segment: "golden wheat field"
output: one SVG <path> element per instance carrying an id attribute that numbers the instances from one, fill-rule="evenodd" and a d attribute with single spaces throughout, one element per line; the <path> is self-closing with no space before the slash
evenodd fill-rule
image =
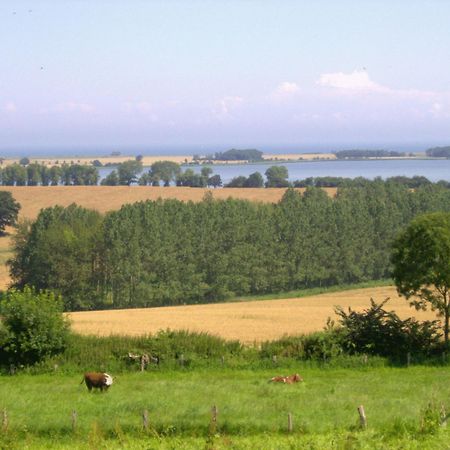
<path id="1" fill-rule="evenodd" d="M 312 296 L 311 297 L 214 304 L 104 311 L 76 312 L 69 314 L 73 330 L 81 334 L 102 335 L 118 334 L 125 335 L 141 335 L 169 328 L 174 330 L 185 329 L 192 331 L 203 331 L 229 339 L 238 339 L 246 344 L 279 338 L 286 334 L 293 335 L 321 330 L 325 325 L 328 317 L 334 317 L 334 306 L 339 305 L 359 310 L 369 306 L 371 296 L 378 302 L 387 297 L 391 298 L 388 309 L 394 310 L 402 317 L 416 316 L 421 319 L 436 318 L 433 312 L 417 312 L 409 306 L 406 300 L 398 296 L 393 286 L 351 290 Z"/>
<path id="2" fill-rule="evenodd" d="M 119 209 L 123 204 L 147 200 L 168 199 L 177 199 L 183 201 L 201 201 L 206 192 L 211 192 L 214 198 L 220 199 L 233 198 L 265 202 L 278 202 L 282 197 L 286 189 L 282 188 L 271 188 L 267 189 L 255 188 L 242 188 L 210 189 L 182 187 L 122 186 L 37 186 L 33 187 L 19 186 L 2 186 L 1 189 L 11 192 L 14 198 L 21 204 L 20 217 L 34 219 L 41 209 L 56 205 L 67 206 L 73 203 L 102 212 Z M 336 193 L 336 188 L 330 188 L 326 191 L 331 195 Z M 302 192 L 303 188 L 297 190 Z"/>

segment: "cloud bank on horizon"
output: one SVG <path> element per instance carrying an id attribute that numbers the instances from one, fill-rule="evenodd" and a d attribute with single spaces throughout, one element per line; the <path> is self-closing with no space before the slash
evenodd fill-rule
<path id="1" fill-rule="evenodd" d="M 45 0 L 16 2 L 5 0 L 0 6 L 0 22 L 3 56 L 0 68 L 0 147 L 32 146 L 147 145 L 183 145 L 212 144 L 237 145 L 335 143 L 425 142 L 450 143 L 450 60 L 448 56 L 450 40 L 446 20 L 450 15 L 450 5 L 445 2 L 369 2 L 359 5 L 349 0 L 338 3 L 324 0 L 315 3 L 287 1 L 281 6 L 276 2 L 229 2 L 222 4 L 207 1 L 137 2 L 130 6 L 101 1 L 95 3 Z"/>

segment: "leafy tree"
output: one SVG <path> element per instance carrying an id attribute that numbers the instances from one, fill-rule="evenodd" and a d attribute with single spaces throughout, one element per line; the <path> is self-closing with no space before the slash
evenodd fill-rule
<path id="1" fill-rule="evenodd" d="M 410 224 L 400 235 L 395 242 L 391 259 L 393 266 L 393 277 L 399 293 L 407 298 L 416 309 L 426 310 L 428 306 L 433 310 L 437 311 L 439 316 L 444 317 L 444 337 L 446 346 L 448 346 L 449 336 L 450 304 L 450 214 L 438 212 L 420 216 L 413 220 Z"/>
<path id="2" fill-rule="evenodd" d="M 119 185 L 126 185 L 130 186 L 133 183 L 137 182 L 138 178 L 138 174 L 141 172 L 143 167 L 142 162 L 134 160 L 130 160 L 119 164 L 118 169 Z"/>
<path id="3" fill-rule="evenodd" d="M 143 158 L 143 156 L 144 155 L 140 154 L 136 156 L 135 159 L 136 161 L 141 162 L 142 162 Z"/>
<path id="4" fill-rule="evenodd" d="M 109 174 L 101 181 L 101 185 L 115 186 L 119 185 L 119 178 L 118 174 L 116 170 L 114 170 Z"/>
<path id="5" fill-rule="evenodd" d="M 271 166 L 266 170 L 265 174 L 267 178 L 266 187 L 288 187 L 289 183 L 287 179 L 288 177 L 288 169 L 284 166 Z"/>
<path id="6" fill-rule="evenodd" d="M 264 187 L 264 180 L 260 172 L 255 172 L 251 174 L 250 174 L 245 183 L 244 182 L 244 187 L 256 188 L 260 188 Z"/>
<path id="7" fill-rule="evenodd" d="M 91 164 L 95 167 L 101 167 L 103 166 L 102 162 L 97 159 L 93 160 Z"/>
<path id="8" fill-rule="evenodd" d="M 244 176 L 236 176 L 238 177 L 234 177 L 230 182 L 225 185 L 225 187 L 234 188 L 239 188 L 244 187 L 246 182 L 247 182 L 247 178 Z"/>
<path id="9" fill-rule="evenodd" d="M 222 186 L 222 182 L 221 178 L 219 174 L 216 174 L 208 178 L 207 185 L 216 188 Z"/>
<path id="10" fill-rule="evenodd" d="M 97 300 L 102 294 L 99 289 L 99 282 L 102 264 L 99 258 L 102 246 L 101 238 L 102 226 L 102 217 L 98 212 L 82 208 L 73 204 L 66 208 L 58 206 L 42 209 L 34 223 L 30 226 L 24 225 L 14 240 L 14 257 L 9 261 L 10 271 L 15 287 L 20 289 L 28 285 L 33 286 L 37 289 L 49 289 L 63 296 L 66 310 L 93 309 L 97 304 Z"/>
<path id="11" fill-rule="evenodd" d="M 62 300 L 50 292 L 37 292 L 31 288 L 26 287 L 22 292 L 14 289 L 7 292 L 0 301 L 0 314 L 2 318 L 0 334 L 0 363 L 5 364 L 18 364 L 29 365 L 37 363 L 50 356 L 60 353 L 66 348 L 69 332 L 69 324 L 62 314 Z"/>
<path id="12" fill-rule="evenodd" d="M 3 235 L 6 226 L 15 226 L 17 222 L 18 214 L 20 208 L 20 204 L 15 201 L 11 193 L 6 191 L 0 191 L 0 235 Z"/>
<path id="13" fill-rule="evenodd" d="M 49 173 L 51 185 L 53 186 L 58 185 L 61 179 L 62 174 L 62 170 L 61 167 L 57 166 L 52 166 L 50 169 L 50 173 Z"/>
<path id="14" fill-rule="evenodd" d="M 23 166 L 28 166 L 26 165 L 30 164 L 30 161 L 28 157 L 24 157 L 20 159 L 19 164 Z"/>
<path id="15" fill-rule="evenodd" d="M 36 163 L 32 163 L 34 164 L 29 164 L 26 169 L 27 171 L 27 185 L 30 186 L 36 186 L 41 183 L 42 179 L 41 174 L 41 165 Z"/>
<path id="16" fill-rule="evenodd" d="M 169 186 L 171 181 L 175 180 L 177 176 L 180 172 L 180 165 L 172 161 L 157 161 L 151 165 L 151 174 L 152 180 L 158 180 L 158 185 L 160 180 L 164 181 L 164 186 Z"/>

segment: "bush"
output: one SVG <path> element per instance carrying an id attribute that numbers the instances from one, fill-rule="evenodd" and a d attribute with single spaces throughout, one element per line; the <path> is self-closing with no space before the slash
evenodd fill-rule
<path id="1" fill-rule="evenodd" d="M 0 364 L 31 365 L 39 362 L 47 357 L 64 351 L 67 344 L 69 329 L 69 324 L 62 314 L 63 304 L 61 299 L 48 292 L 36 292 L 30 288 L 26 288 L 22 291 L 14 290 L 8 291 L 0 301 L 0 313 L 1 317 L 0 330 Z"/>
<path id="2" fill-rule="evenodd" d="M 347 314 L 341 307 L 336 307 L 335 311 L 340 317 L 342 328 L 341 340 L 344 350 L 350 353 L 363 353 L 388 357 L 394 359 L 404 359 L 408 352 L 417 355 L 430 355 L 440 340 L 439 327 L 439 321 L 429 321 L 419 322 L 412 318 L 401 320 L 395 312 L 388 312 L 383 307 L 389 299 L 378 304 L 371 298 L 371 307 L 361 312 L 357 312 L 349 309 Z"/>

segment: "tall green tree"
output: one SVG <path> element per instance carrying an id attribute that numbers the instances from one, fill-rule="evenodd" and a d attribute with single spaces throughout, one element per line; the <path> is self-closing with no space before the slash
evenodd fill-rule
<path id="1" fill-rule="evenodd" d="M 406 297 L 415 308 L 425 310 L 429 307 L 437 312 L 444 319 L 444 340 L 448 348 L 449 338 L 450 304 L 450 213 L 437 212 L 420 216 L 413 220 L 407 228 L 402 232 L 394 243 L 391 261 L 393 265 L 393 277 L 399 294 Z"/>
<path id="2" fill-rule="evenodd" d="M 18 214 L 21 207 L 19 203 L 15 201 L 11 193 L 6 191 L 0 191 L 0 235 L 4 235 L 5 227 L 8 226 L 15 226 L 17 222 Z"/>
<path id="3" fill-rule="evenodd" d="M 157 161 L 151 165 L 151 169 L 150 171 L 152 179 L 162 180 L 164 182 L 164 186 L 169 186 L 171 181 L 174 181 L 181 170 L 179 164 L 172 161 Z"/>
<path id="4" fill-rule="evenodd" d="M 284 166 L 271 166 L 266 170 L 265 174 L 267 178 L 266 187 L 289 187 L 288 176 L 288 169 Z"/>
<path id="5" fill-rule="evenodd" d="M 134 183 L 138 181 L 138 176 L 141 171 L 142 173 L 143 165 L 141 161 L 133 160 L 129 160 L 119 164 L 117 170 L 118 171 L 119 183 L 121 185 L 127 185 L 129 186 Z"/>

